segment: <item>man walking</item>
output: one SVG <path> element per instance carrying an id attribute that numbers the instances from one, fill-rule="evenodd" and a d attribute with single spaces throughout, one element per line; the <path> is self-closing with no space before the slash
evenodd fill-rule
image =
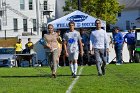
<path id="1" fill-rule="evenodd" d="M 127 45 L 129 53 L 129 57 L 130 57 L 129 61 L 130 63 L 133 62 L 134 58 L 134 54 L 135 46 L 135 33 L 132 32 L 132 29 L 130 29 L 129 31 L 128 29 L 128 33 L 124 36 L 124 42 L 128 44 Z"/>
<path id="2" fill-rule="evenodd" d="M 99 76 L 105 75 L 106 57 L 105 59 L 106 56 L 105 53 L 109 51 L 109 43 L 108 43 L 106 31 L 101 28 L 101 20 L 97 19 L 95 22 L 96 28 L 96 30 L 92 31 L 90 35 L 90 52 L 94 54 L 95 54 L 96 64 L 97 69 L 98 73 L 98 77 Z M 106 44 L 106 48 L 105 50 L 105 46 Z"/>
<path id="3" fill-rule="evenodd" d="M 69 26 L 70 30 L 65 33 L 64 36 L 63 41 L 64 39 L 64 45 L 65 53 L 69 60 L 69 63 L 72 74 L 73 77 L 76 78 L 76 75 L 78 66 L 77 61 L 79 54 L 79 48 L 78 44 L 80 44 L 80 54 L 83 55 L 83 48 L 81 38 L 80 33 L 74 29 L 75 25 L 75 24 L 72 20 L 70 23 L 69 21 Z"/>
<path id="4" fill-rule="evenodd" d="M 80 60 L 78 60 L 80 64 L 80 65 L 84 65 L 89 64 L 89 58 L 90 60 L 89 51 L 89 35 L 84 31 L 86 30 L 82 28 L 80 29 L 80 33 L 82 40 L 83 49 L 84 53 L 82 57 L 80 54 L 79 59 Z"/>
<path id="5" fill-rule="evenodd" d="M 119 32 L 119 28 L 115 28 L 113 34 L 113 41 L 116 55 L 116 65 L 121 65 L 122 63 L 122 51 L 123 43 L 124 41 L 123 36 L 121 32 Z"/>

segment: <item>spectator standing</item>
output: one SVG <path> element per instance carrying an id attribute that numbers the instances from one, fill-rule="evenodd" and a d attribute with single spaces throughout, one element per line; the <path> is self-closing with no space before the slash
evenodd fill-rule
<path id="1" fill-rule="evenodd" d="M 18 40 L 18 41 L 15 45 L 15 53 L 18 54 L 22 54 L 22 45 L 21 41 L 23 40 L 19 39 Z"/>
<path id="2" fill-rule="evenodd" d="M 68 56 L 69 63 L 73 78 L 76 78 L 77 70 L 78 66 L 77 61 L 79 54 L 79 45 L 77 44 L 80 44 L 80 54 L 83 55 L 83 48 L 81 38 L 80 33 L 73 28 L 75 28 L 75 24 L 72 20 L 70 23 L 69 21 L 69 26 L 70 30 L 65 33 L 64 36 L 63 41 L 64 39 L 64 47 L 67 58 Z"/>
<path id="3" fill-rule="evenodd" d="M 106 31 L 101 28 L 101 20 L 97 19 L 95 22 L 96 28 L 96 30 L 92 31 L 90 35 L 90 52 L 94 54 L 95 54 L 96 64 L 97 69 L 98 73 L 98 77 L 99 76 L 105 75 L 105 72 L 106 60 L 107 62 L 106 57 L 106 52 L 110 51 L 109 50 L 109 43 L 108 43 Z M 105 46 L 106 44 L 106 48 Z"/>
<path id="4" fill-rule="evenodd" d="M 23 40 L 19 39 L 18 40 L 18 41 L 15 45 L 15 53 L 18 54 L 22 54 L 22 45 L 21 41 Z M 17 57 L 17 65 L 19 68 L 20 64 L 20 57 Z"/>
<path id="5" fill-rule="evenodd" d="M 57 40 L 59 37 L 57 33 L 55 32 L 54 31 L 53 25 L 51 24 L 49 24 L 48 27 L 48 33 L 46 34 L 44 34 L 44 38 L 45 42 L 44 47 L 46 50 L 46 54 L 48 61 L 49 64 L 51 68 L 52 73 L 52 77 L 56 78 L 57 63 L 58 55 L 58 45 Z"/>
<path id="6" fill-rule="evenodd" d="M 88 64 L 90 58 L 89 58 L 89 37 L 88 34 L 86 34 L 85 29 L 82 28 L 80 29 L 80 34 L 82 39 L 82 45 L 83 45 L 84 55 L 79 55 L 79 62 L 80 62 L 80 65 L 85 65 Z M 85 58 L 82 57 L 86 57 L 87 60 L 85 60 Z M 84 56 L 85 55 L 85 56 Z"/>
<path id="7" fill-rule="evenodd" d="M 134 54 L 135 46 L 135 32 L 134 34 L 132 29 L 130 29 L 129 31 L 128 29 L 128 33 L 124 36 L 124 42 L 128 44 L 127 45 L 129 53 L 129 57 L 130 57 L 129 61 L 130 63 L 133 62 L 134 58 Z"/>
<path id="8" fill-rule="evenodd" d="M 28 38 L 28 43 L 25 44 L 26 49 L 26 53 L 30 53 L 31 51 L 32 48 L 33 50 L 33 42 L 31 42 L 31 38 Z"/>
<path id="9" fill-rule="evenodd" d="M 124 41 L 123 36 L 121 32 L 119 32 L 119 28 L 116 27 L 114 30 L 113 35 L 113 39 L 114 47 L 116 55 L 116 65 L 121 65 L 122 63 L 122 51 L 123 43 Z"/>

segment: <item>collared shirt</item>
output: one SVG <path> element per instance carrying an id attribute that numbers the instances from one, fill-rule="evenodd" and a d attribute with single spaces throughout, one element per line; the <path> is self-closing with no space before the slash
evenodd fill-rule
<path id="1" fill-rule="evenodd" d="M 128 39 L 126 40 L 128 41 L 126 41 L 128 45 L 134 45 L 135 43 L 135 33 L 131 32 L 129 33 L 128 33 L 124 36 L 124 40 Z"/>
<path id="2" fill-rule="evenodd" d="M 102 49 L 109 48 L 109 43 L 107 39 L 108 39 L 107 36 L 107 34 L 105 30 L 101 29 L 100 30 L 96 30 L 91 32 L 90 37 L 90 50 L 92 50 L 92 48 Z M 106 45 L 106 46 L 105 47 L 105 45 Z"/>
<path id="3" fill-rule="evenodd" d="M 122 45 L 124 41 L 123 36 L 121 32 L 117 32 L 119 33 L 113 33 L 113 41 L 115 42 L 115 46 L 117 46 Z"/>

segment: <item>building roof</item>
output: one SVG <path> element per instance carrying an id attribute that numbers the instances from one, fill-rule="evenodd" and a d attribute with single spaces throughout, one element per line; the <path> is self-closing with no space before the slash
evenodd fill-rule
<path id="1" fill-rule="evenodd" d="M 140 0 L 118 0 L 120 4 L 121 5 L 125 5 L 125 8 L 127 9 L 130 8 L 128 9 L 135 8 L 140 8 Z"/>

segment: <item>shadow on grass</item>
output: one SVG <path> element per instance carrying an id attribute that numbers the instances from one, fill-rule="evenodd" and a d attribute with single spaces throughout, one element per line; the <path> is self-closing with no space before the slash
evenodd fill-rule
<path id="1" fill-rule="evenodd" d="M 0 76 L 0 78 L 40 78 L 43 77 L 41 78 L 51 77 L 51 75 L 39 75 L 35 76 Z"/>
<path id="2" fill-rule="evenodd" d="M 51 74 L 45 74 L 47 75 L 43 75 L 29 76 L 0 76 L 0 78 L 42 78 L 40 77 L 44 78 L 48 77 L 51 78 Z M 69 77 L 73 75 L 64 74 L 62 75 L 63 74 L 58 74 L 57 77 Z M 79 76 L 96 76 L 96 74 L 89 74 L 87 75 L 76 75 Z"/>
<path id="3" fill-rule="evenodd" d="M 93 76 L 97 74 L 89 74 L 85 75 L 87 74 L 83 74 L 81 75 L 76 75 L 79 76 Z M 67 76 L 71 76 L 73 75 L 68 75 L 64 74 L 66 75 L 62 74 L 58 74 L 60 75 L 56 75 L 62 77 Z"/>

